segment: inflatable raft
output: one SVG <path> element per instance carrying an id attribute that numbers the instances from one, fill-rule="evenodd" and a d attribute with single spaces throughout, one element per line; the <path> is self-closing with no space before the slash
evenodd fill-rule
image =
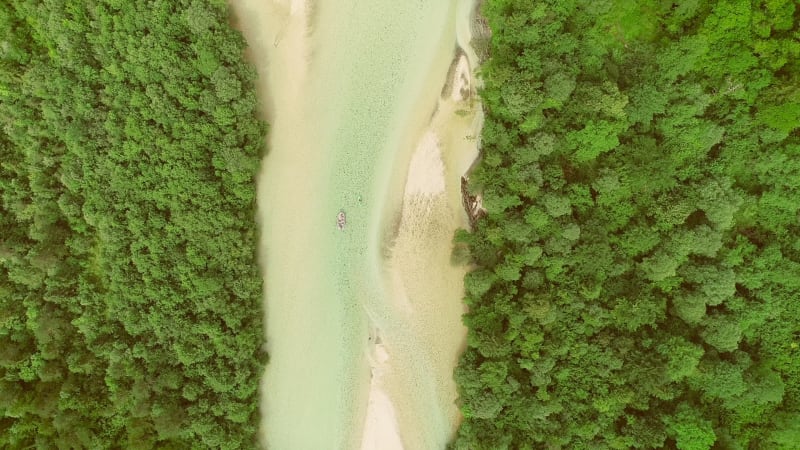
<path id="1" fill-rule="evenodd" d="M 346 224 L 346 216 L 344 211 L 340 211 L 337 215 L 337 227 L 341 230 L 343 230 Z"/>

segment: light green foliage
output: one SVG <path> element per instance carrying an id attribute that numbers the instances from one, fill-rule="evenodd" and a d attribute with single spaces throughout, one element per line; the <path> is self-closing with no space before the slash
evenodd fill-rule
<path id="1" fill-rule="evenodd" d="M 683 380 L 683 379 L 696 373 L 696 369 L 704 353 L 704 349 L 700 346 L 692 343 L 681 337 L 672 337 L 658 347 L 658 351 L 667 358 L 666 374 L 670 380 L 674 382 Z"/>
<path id="2" fill-rule="evenodd" d="M 784 133 L 787 134 L 800 126 L 800 102 L 789 101 L 783 104 L 771 106 L 760 111 L 759 118 L 763 123 Z"/>
<path id="3" fill-rule="evenodd" d="M 675 415 L 665 420 L 671 432 L 675 434 L 676 446 L 679 450 L 706 450 L 710 449 L 716 440 L 711 421 L 705 419 L 695 411 L 691 410 L 689 406 L 684 404 L 679 409 Z"/>
<path id="4" fill-rule="evenodd" d="M 465 418 L 453 448 L 741 448 L 795 448 L 800 414 L 800 302 L 800 224 L 800 179 L 798 113 L 800 77 L 797 2 L 789 0 L 639 1 L 577 0 L 487 0 L 483 9 L 493 30 L 489 59 L 483 64 L 485 121 L 481 163 L 474 173 L 472 190 L 486 194 L 488 214 L 479 221 L 467 244 L 477 269 L 467 276 L 469 345 L 456 372 Z"/>
<path id="5" fill-rule="evenodd" d="M 257 120 L 253 70 L 243 63 L 244 40 L 230 28 L 226 3 L 215 0 L 137 1 L 0 0 L 0 238 L 0 447 L 56 449 L 253 448 L 257 426 L 257 387 L 265 357 L 261 347 L 261 280 L 256 262 L 254 182 L 266 127 Z"/>
<path id="6" fill-rule="evenodd" d="M 709 317 L 703 321 L 704 329 L 701 334 L 706 342 L 721 352 L 725 352 L 734 350 L 738 348 L 739 341 L 741 340 L 741 329 L 739 324 L 731 317 L 719 315 Z"/>
<path id="7" fill-rule="evenodd" d="M 543 200 L 544 206 L 548 214 L 552 217 L 560 217 L 570 213 L 572 209 L 571 208 L 569 198 L 550 194 L 542 196 Z"/>
<path id="8" fill-rule="evenodd" d="M 708 396 L 713 399 L 731 400 L 746 392 L 748 387 L 745 381 L 741 368 L 727 362 L 723 361 L 712 365 L 708 365 L 700 369 L 700 374 L 696 380 L 690 380 L 696 385 Z"/>
<path id="9" fill-rule="evenodd" d="M 487 271 L 480 271 L 476 270 L 468 274 L 465 279 L 465 287 L 468 294 L 477 298 L 489 291 L 496 278 L 493 274 Z"/>
<path id="10" fill-rule="evenodd" d="M 576 150 L 575 155 L 576 161 L 580 163 L 588 162 L 596 158 L 601 154 L 610 151 L 619 145 L 618 134 L 618 128 L 613 123 L 605 121 L 598 122 L 590 122 L 580 131 L 572 132 L 567 135 L 567 141 L 572 149 Z"/>

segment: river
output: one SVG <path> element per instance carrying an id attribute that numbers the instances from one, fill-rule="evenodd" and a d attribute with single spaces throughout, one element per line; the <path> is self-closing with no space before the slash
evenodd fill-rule
<path id="1" fill-rule="evenodd" d="M 449 264 L 450 238 L 454 229 L 465 224 L 453 186 L 474 157 L 475 144 L 464 137 L 474 131 L 480 120 L 475 110 L 454 114 L 459 99 L 443 102 L 440 95 L 473 1 L 469 0 L 346 0 L 319 2 L 264 0 L 231 0 L 236 24 L 249 43 L 248 55 L 259 73 L 258 88 L 265 118 L 270 122 L 268 149 L 258 183 L 259 221 L 262 232 L 262 261 L 265 279 L 266 338 L 270 359 L 262 384 L 262 435 L 268 448 L 278 450 L 377 448 L 443 448 L 459 421 L 451 375 L 466 334 L 460 322 L 463 267 Z M 442 178 L 442 189 L 427 191 L 414 178 Z M 337 212 L 345 211 L 348 223 L 342 231 L 336 227 Z"/>

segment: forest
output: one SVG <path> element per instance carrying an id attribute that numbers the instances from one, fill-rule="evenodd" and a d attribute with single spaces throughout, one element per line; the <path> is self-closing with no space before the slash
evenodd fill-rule
<path id="1" fill-rule="evenodd" d="M 456 372 L 465 419 L 452 446 L 456 449 L 797 449 L 800 442 L 800 94 L 800 4 L 793 0 L 629 0 L 486 0 L 482 10 L 493 32 L 488 58 L 481 70 L 486 121 L 482 136 L 481 162 L 469 178 L 472 192 L 482 194 L 487 214 L 470 233 L 459 231 L 454 240 L 469 252 L 476 268 L 466 276 L 468 347 Z"/>
<path id="2" fill-rule="evenodd" d="M 255 71 L 243 62 L 244 39 L 230 27 L 226 3 L 221 0 L 0 0 L 0 311 L 0 448 L 72 449 L 254 448 L 258 423 L 258 382 L 267 357 L 262 349 L 262 282 L 256 259 L 255 182 L 266 126 L 256 117 Z"/>

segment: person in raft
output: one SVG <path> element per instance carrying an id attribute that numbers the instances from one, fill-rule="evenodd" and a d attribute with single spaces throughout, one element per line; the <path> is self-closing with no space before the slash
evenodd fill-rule
<path id="1" fill-rule="evenodd" d="M 346 224 L 346 219 L 345 212 L 341 209 L 337 215 L 337 227 L 341 230 L 343 230 Z"/>

